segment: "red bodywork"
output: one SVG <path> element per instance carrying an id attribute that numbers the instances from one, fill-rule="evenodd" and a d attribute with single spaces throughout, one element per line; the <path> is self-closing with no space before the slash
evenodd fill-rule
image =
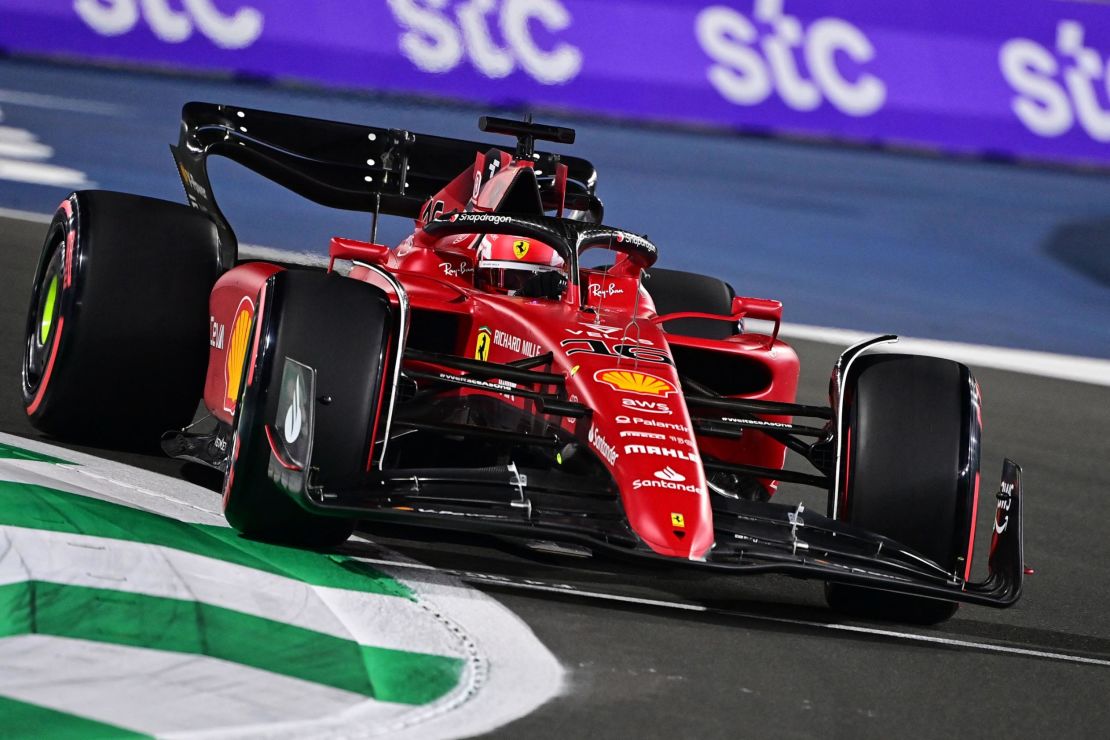
<path id="1" fill-rule="evenodd" d="M 476 162 L 428 201 L 412 235 L 395 248 L 347 239 L 332 239 L 331 260 L 353 260 L 349 278 L 373 283 L 393 295 L 381 276 L 364 265 L 373 264 L 386 268 L 406 288 L 415 326 L 429 313 L 449 313 L 458 318 L 453 346 L 437 347 L 439 352 L 496 363 L 508 363 L 548 352 L 553 355 L 549 372 L 565 375 L 567 400 L 586 405 L 593 413 L 583 418 L 550 417 L 602 460 L 615 481 L 629 525 L 655 553 L 685 559 L 703 560 L 714 543 L 714 529 L 702 457 L 778 469 L 785 463 L 785 446 L 764 434 L 745 434 L 736 439 L 698 437 L 693 428 L 675 365 L 675 349 L 687 357 L 708 353 L 726 360 L 741 393 L 722 392 L 726 396 L 794 402 L 799 370 L 795 351 L 773 336 L 741 333 L 719 341 L 667 333 L 648 292 L 639 285 L 642 266 L 622 252 L 610 269 L 580 269 L 581 290 L 568 289 L 560 299 L 527 298 L 479 291 L 474 286 L 474 254 L 481 235 L 465 234 L 436 238 L 424 231 L 425 223 L 451 212 L 496 212 L 520 171 L 534 164 L 499 151 L 478 155 Z M 217 283 L 211 295 L 211 352 L 204 398 L 210 412 L 221 420 L 231 424 L 250 323 L 267 278 L 281 267 L 251 262 L 231 269 Z M 777 302 L 737 298 L 730 319 L 769 318 L 777 322 L 782 307 Z M 458 396 L 485 395 L 541 415 L 531 401 L 474 387 L 450 391 Z M 564 165 L 554 173 L 557 188 L 567 179 Z M 413 369 L 444 371 L 424 363 L 405 363 Z M 777 482 L 768 479 L 761 484 L 772 494 Z M 790 422 L 790 417 L 768 416 L 769 421 Z"/>

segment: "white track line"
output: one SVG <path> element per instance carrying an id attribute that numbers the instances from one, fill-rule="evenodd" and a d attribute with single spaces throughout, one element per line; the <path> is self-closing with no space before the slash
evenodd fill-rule
<path id="1" fill-rule="evenodd" d="M 89 180 L 84 173 L 78 170 L 42 162 L 30 161 L 0 157 L 0 179 L 9 181 L 74 189 L 88 189 L 95 186 L 95 183 Z"/>
<path id="2" fill-rule="evenodd" d="M 901 337 L 891 351 L 901 351 L 946 357 L 973 366 L 1003 370 L 1105 386 L 1110 386 L 1110 360 L 1000 347 L 906 337 Z M 877 336 L 882 332 L 869 332 L 794 324 L 783 324 L 779 333 L 783 337 L 849 346 L 865 339 Z"/>
<path id="3" fill-rule="evenodd" d="M 834 631 L 873 635 L 890 639 L 918 642 L 1072 663 L 1110 667 L 1110 660 L 1025 648 L 864 626 L 775 617 L 744 612 L 711 608 L 698 604 L 628 596 L 603 592 L 581 590 L 569 584 L 554 584 L 531 580 L 525 581 L 475 572 L 447 570 L 417 563 L 407 563 L 355 556 L 360 560 L 373 564 L 439 572 L 452 575 L 470 583 L 479 583 L 516 589 L 568 595 L 583 598 L 691 612 L 718 614 L 743 619 Z"/>
<path id="4" fill-rule="evenodd" d="M 122 116 L 129 112 L 127 108 L 119 105 L 92 100 L 80 99 L 7 89 L 0 89 L 0 103 L 51 110 L 58 110 L 118 117 Z"/>
<path id="5" fill-rule="evenodd" d="M 0 218 L 5 218 L 15 220 L 19 220 L 36 223 L 49 224 L 52 220 L 53 216 L 51 215 L 21 210 L 0 207 Z"/>
<path id="6" fill-rule="evenodd" d="M 250 244 L 239 244 L 240 256 L 249 259 L 255 259 L 289 263 L 315 267 L 327 267 L 329 262 L 328 258 L 322 255 L 310 252 L 289 250 Z"/>
<path id="7" fill-rule="evenodd" d="M 1027 350 L 936 340 L 901 337 L 897 345 L 897 350 L 951 358 L 969 365 L 1105 386 L 1110 386 L 1110 360 Z M 780 333 L 782 337 L 827 343 L 846 347 L 881 333 L 787 323 L 781 326 Z M 327 266 L 327 258 L 314 253 L 285 250 L 257 245 L 240 244 L 242 255 L 252 259 L 264 259 L 316 266 Z M 23 211 L 0 208 L 0 217 L 49 224 L 51 216 Z"/>

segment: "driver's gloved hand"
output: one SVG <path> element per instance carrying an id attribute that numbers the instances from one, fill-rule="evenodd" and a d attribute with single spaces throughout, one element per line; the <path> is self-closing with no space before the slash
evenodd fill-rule
<path id="1" fill-rule="evenodd" d="M 561 273 L 556 271 L 536 272 L 526 280 L 516 294 L 523 297 L 555 299 L 561 297 L 567 286 L 567 277 Z"/>

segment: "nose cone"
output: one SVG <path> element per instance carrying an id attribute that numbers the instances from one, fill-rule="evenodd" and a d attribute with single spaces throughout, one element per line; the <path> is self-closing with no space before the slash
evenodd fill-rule
<path id="1" fill-rule="evenodd" d="M 699 525 L 693 527 L 668 529 L 665 525 L 658 528 L 646 527 L 638 531 L 643 540 L 653 552 L 664 556 L 690 560 L 704 560 L 714 543 L 712 528 Z"/>
<path id="2" fill-rule="evenodd" d="M 681 383 L 669 354 L 666 336 L 655 325 L 643 321 L 635 331 L 628 329 L 630 317 L 622 314 L 604 323 L 578 323 L 570 332 L 571 339 L 560 339 L 570 366 L 567 389 L 593 410 L 583 437 L 599 460 L 608 467 L 617 486 L 629 528 L 653 551 L 660 555 L 684 559 L 703 560 L 714 543 L 714 530 L 706 482 L 691 418 L 682 397 Z"/>
<path id="3" fill-rule="evenodd" d="M 714 543 L 713 519 L 704 482 L 697 466 L 683 466 L 690 475 L 679 472 L 677 466 L 659 465 L 645 474 L 625 478 L 630 484 L 630 490 L 622 490 L 622 498 L 628 519 L 634 530 L 651 550 L 660 555 L 685 559 L 703 560 Z"/>

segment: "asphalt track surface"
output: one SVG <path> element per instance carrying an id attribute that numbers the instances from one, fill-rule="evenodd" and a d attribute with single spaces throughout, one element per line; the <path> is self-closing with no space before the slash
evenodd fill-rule
<path id="1" fill-rule="evenodd" d="M 1005 611 L 969 606 L 937 629 L 848 621 L 824 610 L 820 585 L 781 577 L 736 578 L 610 573 L 603 563 L 539 559 L 497 542 L 451 541 L 414 532 L 370 532 L 376 540 L 431 567 L 457 571 L 522 617 L 569 671 L 567 692 L 532 714 L 496 732 L 496 736 L 557 738 L 590 734 L 606 737 L 871 737 L 1020 736 L 1105 737 L 1110 710 L 1110 540 L 1105 533 L 1110 511 L 1105 467 L 1110 388 L 981 369 L 978 373 L 985 395 L 984 481 L 997 477 L 1004 454 L 1025 466 L 1027 564 L 1036 569 L 1018 606 Z M 23 416 L 18 393 L 22 330 L 34 264 L 45 228 L 41 223 L 2 218 L 0 232 L 0 431 L 38 438 Z M 822 343 L 796 342 L 803 361 L 802 402 L 823 403 L 828 370 L 839 349 Z M 78 449 L 172 475 L 187 473 L 180 463 L 154 456 L 83 447 Z M 993 500 L 985 483 L 979 523 L 991 521 Z M 990 528 L 980 527 L 979 548 L 985 548 Z M 798 500 L 798 491 L 781 491 L 784 500 Z M 359 554 L 374 558 L 384 553 L 369 549 Z"/>

